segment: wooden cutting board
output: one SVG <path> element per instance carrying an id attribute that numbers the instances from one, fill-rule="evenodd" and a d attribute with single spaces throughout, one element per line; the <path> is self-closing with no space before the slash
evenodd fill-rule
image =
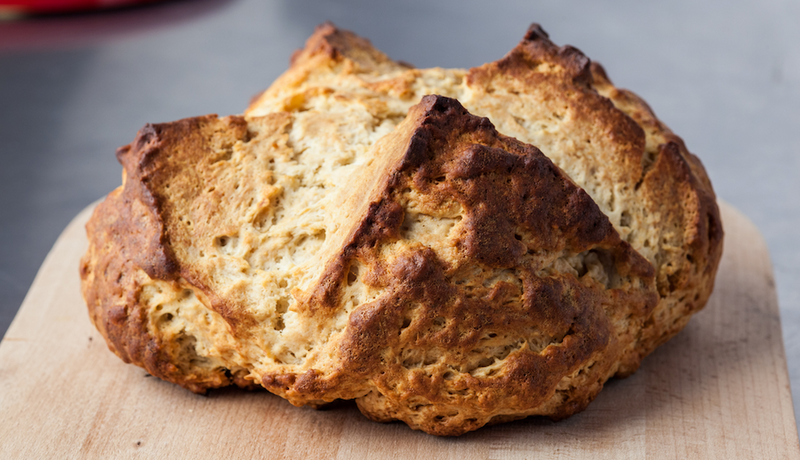
<path id="1" fill-rule="evenodd" d="M 294 407 L 270 393 L 222 389 L 202 397 L 147 375 L 143 369 L 125 364 L 109 352 L 101 336 L 92 327 L 79 291 L 78 262 L 87 245 L 83 227 L 91 209 L 82 211 L 64 231 L 43 264 L 17 316 L 0 345 L 0 458 L 158 458 L 181 459 L 220 458 L 448 458 L 460 460 L 492 458 L 621 459 L 667 458 L 686 459 L 779 459 L 800 457 L 773 277 L 767 249 L 755 226 L 729 205 L 721 204 L 727 241 L 714 293 L 705 309 L 694 317 L 687 328 L 645 360 L 640 370 L 627 380 L 612 380 L 586 411 L 558 424 L 541 417 L 485 428 L 458 438 L 438 438 L 411 430 L 401 423 L 379 424 L 366 420 L 351 403 L 320 411 Z"/>

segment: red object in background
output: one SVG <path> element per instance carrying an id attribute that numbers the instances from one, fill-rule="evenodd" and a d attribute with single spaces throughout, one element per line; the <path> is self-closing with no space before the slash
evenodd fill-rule
<path id="1" fill-rule="evenodd" d="M 160 0 L 0 0 L 0 12 L 31 13 L 59 13 L 121 7 L 139 4 L 152 3 Z"/>

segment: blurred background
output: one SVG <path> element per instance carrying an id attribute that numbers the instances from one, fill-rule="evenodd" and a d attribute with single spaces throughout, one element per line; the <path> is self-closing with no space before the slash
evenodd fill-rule
<path id="1" fill-rule="evenodd" d="M 144 123 L 169 121 L 208 113 L 241 114 L 250 99 L 286 69 L 291 53 L 302 45 L 317 24 L 327 20 L 365 36 L 391 57 L 422 67 L 472 67 L 500 58 L 520 40 L 530 22 L 540 22 L 556 44 L 572 44 L 603 64 L 616 85 L 638 92 L 704 163 L 719 197 L 733 204 L 755 222 L 767 240 L 774 265 L 785 342 L 795 401 L 800 391 L 800 122 L 800 2 L 786 0 L 740 1 L 603 2 L 599 1 L 477 1 L 471 0 L 380 2 L 361 0 L 181 0 L 92 11 L 24 16 L 0 0 L 0 238 L 0 336 L 7 330 L 48 250 L 73 216 L 120 184 L 120 167 L 114 156 L 115 147 L 128 143 Z"/>

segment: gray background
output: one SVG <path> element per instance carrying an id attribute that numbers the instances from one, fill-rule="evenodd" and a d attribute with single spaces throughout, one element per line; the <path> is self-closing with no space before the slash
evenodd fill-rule
<path id="1" fill-rule="evenodd" d="M 116 147 L 130 142 L 141 125 L 209 113 L 242 113 L 250 97 L 269 85 L 287 66 L 290 55 L 322 20 L 331 20 L 366 37 L 392 57 L 419 66 L 470 67 L 500 58 L 519 41 L 530 22 L 540 22 L 557 44 L 573 44 L 604 65 L 616 85 L 634 90 L 648 101 L 660 118 L 685 140 L 689 148 L 703 160 L 719 197 L 735 205 L 755 222 L 768 242 L 774 265 L 793 394 L 800 395 L 800 245 L 797 240 L 800 223 L 800 33 L 800 2 L 775 0 L 745 2 L 684 0 L 667 2 L 529 1 L 345 1 L 186 0 L 95 14 L 43 17 L 0 23 L 0 335 L 5 333 L 53 241 L 76 213 L 120 184 L 120 168 L 113 155 Z"/>

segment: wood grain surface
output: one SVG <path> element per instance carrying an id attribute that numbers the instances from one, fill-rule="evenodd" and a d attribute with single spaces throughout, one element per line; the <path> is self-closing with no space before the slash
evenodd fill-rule
<path id="1" fill-rule="evenodd" d="M 149 376 L 141 369 L 124 363 L 111 353 L 91 324 L 79 292 L 78 261 L 87 246 L 83 228 L 91 209 L 83 210 L 64 231 L 43 264 L 17 316 L 0 345 L 0 459 L 77 458 L 158 458 L 181 459 L 222 458 L 387 458 L 447 458 L 460 460 L 493 458 L 604 459 L 674 458 L 679 459 L 800 459 L 800 455 L 771 266 L 764 240 L 748 219 L 723 202 L 723 222 L 726 233 L 725 249 L 714 292 L 706 308 L 694 317 L 687 328 L 645 360 L 640 370 L 630 378 L 611 381 L 586 411 L 560 423 L 538 418 L 484 428 L 458 438 L 438 438 L 411 430 L 401 423 L 381 424 L 368 421 L 348 402 L 321 411 L 295 407 L 264 391 L 217 390 L 204 397 Z"/>

